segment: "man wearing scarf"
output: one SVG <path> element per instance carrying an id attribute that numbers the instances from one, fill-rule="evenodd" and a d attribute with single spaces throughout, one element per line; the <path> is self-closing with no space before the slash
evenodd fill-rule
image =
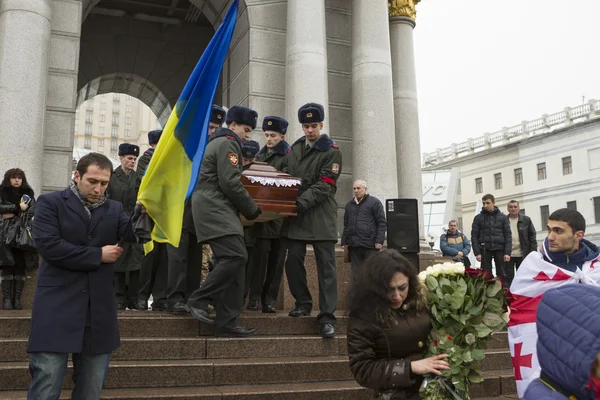
<path id="1" fill-rule="evenodd" d="M 107 375 L 111 353 L 119 347 L 120 342 L 113 282 L 113 266 L 122 253 L 121 243 L 135 241 L 131 222 L 121 203 L 108 199 L 106 191 L 112 172 L 112 164 L 106 156 L 96 153 L 89 153 L 79 160 L 73 179 L 67 189 L 42 195 L 38 199 L 35 211 L 33 230 L 35 244 L 42 258 L 32 310 L 31 331 L 27 350 L 30 354 L 29 370 L 32 378 L 28 399 L 56 399 L 60 397 L 69 357 L 72 352 L 74 386 L 72 399 L 98 400 Z"/>

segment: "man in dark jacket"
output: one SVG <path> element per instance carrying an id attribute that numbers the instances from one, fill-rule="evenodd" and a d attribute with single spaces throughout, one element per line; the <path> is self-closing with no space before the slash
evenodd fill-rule
<path id="1" fill-rule="evenodd" d="M 444 256 L 451 256 L 453 261 L 464 263 L 465 267 L 470 267 L 470 262 L 467 256 L 471 250 L 471 245 L 467 237 L 461 232 L 458 229 L 456 220 L 450 220 L 447 232 L 440 236 L 440 248 Z"/>
<path id="2" fill-rule="evenodd" d="M 321 337 L 330 338 L 335 336 L 335 318 L 334 314 L 337 304 L 337 281 L 335 259 L 335 245 L 338 239 L 337 224 L 337 203 L 335 199 L 337 188 L 336 183 L 342 170 L 342 155 L 334 141 L 321 132 L 325 115 L 323 106 L 315 103 L 309 103 L 299 108 L 298 117 L 305 135 L 293 144 L 285 159 L 284 171 L 303 180 L 298 192 L 297 205 L 297 217 L 287 217 L 282 226 L 281 236 L 287 238 L 286 244 L 288 255 L 285 268 L 291 292 L 296 301 L 294 309 L 288 315 L 295 317 L 310 315 L 312 308 L 312 299 L 307 283 L 304 263 L 307 244 L 312 244 L 317 264 L 319 284 L 319 300 L 320 312 L 316 319 L 321 327 Z"/>
<path id="3" fill-rule="evenodd" d="M 519 203 L 515 200 L 511 200 L 507 205 L 508 213 L 508 218 L 511 229 L 512 245 L 511 256 L 510 261 L 506 263 L 507 286 L 510 286 L 514 277 L 515 269 L 517 270 L 526 256 L 531 252 L 537 251 L 537 244 L 536 231 L 530 218 L 525 215 L 520 213 Z"/>
<path id="4" fill-rule="evenodd" d="M 471 233 L 471 237 L 472 247 L 477 260 L 481 263 L 482 268 L 487 271 L 492 272 L 492 260 L 494 260 L 497 276 L 506 281 L 505 263 L 510 261 L 510 257 L 512 245 L 512 240 L 509 222 L 506 215 L 501 212 L 495 205 L 495 198 L 492 194 L 487 194 L 482 197 L 483 207 L 480 213 L 476 215 L 473 221 Z"/>
<path id="5" fill-rule="evenodd" d="M 350 252 L 350 256 L 354 278 L 356 278 L 359 267 L 366 258 L 379 251 L 383 246 L 387 229 L 385 214 L 382 203 L 376 198 L 367 193 L 367 183 L 363 180 L 356 180 L 353 185 L 354 198 L 345 206 L 344 221 L 344 227 L 341 241 L 341 245 Z"/>
<path id="6" fill-rule="evenodd" d="M 252 225 L 252 233 L 255 239 L 255 246 L 253 250 L 253 260 L 251 265 L 249 303 L 248 308 L 257 310 L 261 301 L 263 313 L 276 313 L 275 305 L 283 273 L 285 258 L 285 248 L 281 245 L 280 232 L 283 219 L 277 219 L 265 222 Z M 288 120 L 275 116 L 264 117 L 262 128 L 265 134 L 266 144 L 257 155 L 256 161 L 265 162 L 279 171 L 283 169 L 284 159 L 290 146 L 284 139 L 288 125 Z"/>
<path id="7" fill-rule="evenodd" d="M 216 301 L 215 335 L 238 337 L 253 335 L 255 329 L 247 329 L 240 326 L 236 320 L 242 309 L 245 267 L 247 256 L 243 234 L 243 226 L 239 217 L 240 213 L 249 220 L 255 220 L 262 212 L 250 196 L 240 180 L 242 169 L 242 142 L 249 137 L 257 122 L 257 113 L 253 110 L 239 106 L 232 106 L 227 114 L 226 121 L 228 128 L 219 128 L 211 135 L 203 157 L 198 183 L 192 198 L 192 210 L 198 241 L 202 243 L 207 242 L 215 253 L 216 265 L 200 288 L 189 297 L 186 308 L 196 319 L 209 324 L 214 323 L 207 313 L 208 303 Z"/>
<path id="8" fill-rule="evenodd" d="M 138 161 L 137 168 L 137 172 L 140 176 L 144 175 L 147 168 L 162 134 L 162 130 L 153 130 L 148 133 L 148 140 L 150 148 L 145 151 Z"/>
<path id="9" fill-rule="evenodd" d="M 119 347 L 119 334 L 113 282 L 113 264 L 124 251 L 117 243 L 135 240 L 130 218 L 123 210 L 121 203 L 108 199 L 106 191 L 112 172 L 112 164 L 108 158 L 98 153 L 89 153 L 80 159 L 68 189 L 39 196 L 36 206 L 33 233 L 35 244 L 42 258 L 32 310 L 31 331 L 27 350 L 30 354 L 29 371 L 33 379 L 27 397 L 31 399 L 59 399 L 67 370 L 69 355 L 72 352 L 74 389 L 72 399 L 98 400 L 107 375 L 111 353 Z"/>

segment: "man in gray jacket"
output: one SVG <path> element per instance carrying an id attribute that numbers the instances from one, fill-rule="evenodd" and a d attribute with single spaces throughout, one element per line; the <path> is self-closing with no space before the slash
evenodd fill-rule
<path id="1" fill-rule="evenodd" d="M 359 267 L 364 260 L 381 249 L 384 243 L 387 226 L 384 209 L 382 203 L 376 198 L 367 193 L 367 183 L 363 180 L 358 180 L 354 182 L 353 189 L 354 197 L 347 204 L 345 208 L 344 221 L 344 226 L 341 243 L 343 247 L 349 251 L 351 260 L 354 278 L 356 278 Z"/>

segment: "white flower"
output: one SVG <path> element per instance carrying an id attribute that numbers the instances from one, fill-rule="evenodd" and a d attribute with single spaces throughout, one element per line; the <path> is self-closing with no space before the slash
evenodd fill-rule
<path id="1" fill-rule="evenodd" d="M 446 275 L 454 275 L 455 272 L 454 267 L 452 263 L 445 263 L 440 266 L 441 273 L 445 274 Z"/>
<path id="2" fill-rule="evenodd" d="M 419 273 L 418 276 L 419 281 L 423 283 L 424 282 L 425 282 L 427 275 L 428 275 L 426 271 L 423 271 Z"/>
<path id="3" fill-rule="evenodd" d="M 456 263 L 455 265 L 454 263 L 454 269 L 456 274 L 460 275 L 464 275 L 465 271 L 465 267 L 464 264 L 460 263 Z"/>

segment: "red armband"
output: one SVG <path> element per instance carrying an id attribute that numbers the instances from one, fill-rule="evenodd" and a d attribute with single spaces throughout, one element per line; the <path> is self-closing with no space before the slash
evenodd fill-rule
<path id="1" fill-rule="evenodd" d="M 332 184 L 330 185 L 335 185 L 335 183 L 334 179 L 331 178 L 326 176 L 322 176 L 321 181 L 325 183 Z"/>

